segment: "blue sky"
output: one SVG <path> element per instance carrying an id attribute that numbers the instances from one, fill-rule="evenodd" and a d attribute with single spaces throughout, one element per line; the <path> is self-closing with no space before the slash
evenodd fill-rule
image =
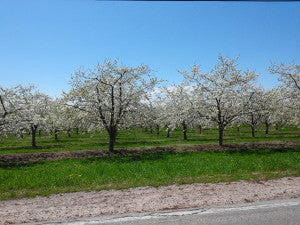
<path id="1" fill-rule="evenodd" d="M 177 83 L 183 80 L 176 70 L 188 69 L 194 63 L 200 64 L 207 69 L 216 63 L 218 54 L 231 57 L 239 56 L 240 68 L 245 69 L 252 69 L 261 74 L 259 81 L 265 88 L 270 88 L 278 84 L 275 76 L 268 73 L 267 68 L 271 62 L 300 63 L 300 2 L 171 2 L 94 1 L 88 0 L 0 0 L 0 85 L 8 87 L 18 84 L 34 84 L 43 92 L 53 96 L 59 96 L 61 90 L 68 90 L 70 77 L 73 72 L 81 66 L 89 68 L 106 58 L 113 58 L 118 57 L 122 63 L 134 66 L 143 63 L 150 66 L 158 77 Z"/>

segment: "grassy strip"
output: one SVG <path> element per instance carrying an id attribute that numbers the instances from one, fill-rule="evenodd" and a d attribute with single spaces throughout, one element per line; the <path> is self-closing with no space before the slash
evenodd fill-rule
<path id="1" fill-rule="evenodd" d="M 32 197 L 38 195 L 46 195 L 54 193 L 114 189 L 120 189 L 147 185 L 156 186 L 174 184 L 182 184 L 198 182 L 218 182 L 239 180 L 260 179 L 268 179 L 289 176 L 300 176 L 300 148 L 292 148 L 290 149 L 268 149 L 228 152 L 204 152 L 182 153 L 167 154 L 167 153 L 126 157 L 116 157 L 94 158 L 74 160 L 64 160 L 51 162 L 47 161 L 35 163 L 0 164 L 0 199 L 7 199 L 25 197 Z"/>

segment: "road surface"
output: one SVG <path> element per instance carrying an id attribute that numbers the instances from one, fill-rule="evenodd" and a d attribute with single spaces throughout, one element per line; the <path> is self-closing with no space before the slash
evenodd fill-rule
<path id="1" fill-rule="evenodd" d="M 242 225 L 300 225 L 300 199 L 291 199 L 287 200 L 279 200 L 264 202 L 251 203 L 247 204 L 231 205 L 226 206 L 197 209 L 193 209 L 148 213 L 132 214 L 113 216 L 109 216 L 93 218 L 87 218 L 61 222 L 50 222 L 30 223 L 30 225 L 35 225 L 39 224 L 46 225 L 57 225 L 61 224 L 66 225 L 122 225 L 197 225 L 231 225 L 235 224 Z"/>

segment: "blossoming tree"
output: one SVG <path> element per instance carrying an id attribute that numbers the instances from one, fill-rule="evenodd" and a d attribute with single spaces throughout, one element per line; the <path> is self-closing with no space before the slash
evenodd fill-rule
<path id="1" fill-rule="evenodd" d="M 223 136 L 225 127 L 237 118 L 245 113 L 246 106 L 249 102 L 249 96 L 244 94 L 250 89 L 253 88 L 257 75 L 254 71 L 243 71 L 237 68 L 238 64 L 237 63 L 238 58 L 231 59 L 227 57 L 219 56 L 218 59 L 219 62 L 208 72 L 202 72 L 200 65 L 193 65 L 190 72 L 186 71 L 178 71 L 184 75 L 185 79 L 195 86 L 198 92 L 205 100 L 205 107 L 207 110 L 207 117 L 218 125 L 219 133 L 219 145 L 223 145 Z"/>
<path id="2" fill-rule="evenodd" d="M 109 137 L 109 151 L 114 152 L 114 147 L 119 127 L 126 122 L 126 115 L 138 110 L 141 106 L 141 100 L 154 89 L 158 82 L 157 77 L 152 76 L 149 67 L 145 65 L 140 65 L 136 67 L 132 67 L 120 65 L 117 60 L 105 60 L 102 64 L 98 64 L 94 69 L 88 70 L 79 69 L 71 79 L 72 88 L 70 92 L 65 94 L 68 99 L 70 105 L 80 110 L 87 112 L 93 118 L 93 122 L 102 125 L 108 133 Z"/>

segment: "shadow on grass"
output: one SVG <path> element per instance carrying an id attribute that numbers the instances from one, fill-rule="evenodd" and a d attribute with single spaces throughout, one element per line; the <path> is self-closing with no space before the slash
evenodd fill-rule
<path id="1" fill-rule="evenodd" d="M 254 154 L 259 155 L 267 155 L 279 153 L 287 153 L 296 152 L 300 153 L 300 148 L 280 148 L 278 149 L 249 149 L 231 150 L 221 151 L 222 153 L 235 154 L 252 155 Z M 217 153 L 219 152 L 214 152 Z"/>
<path id="2" fill-rule="evenodd" d="M 3 169 L 19 169 L 25 167 L 29 167 L 37 165 L 42 165 L 46 163 L 46 161 L 38 161 L 36 162 L 20 162 L 12 163 L 0 162 L 0 168 Z"/>
<path id="3" fill-rule="evenodd" d="M 78 146 L 92 146 L 90 145 L 101 147 L 108 147 L 108 142 L 100 143 L 89 142 L 85 143 L 74 143 L 68 144 L 67 141 L 61 141 L 53 142 L 55 141 L 51 142 L 54 144 L 50 145 L 40 145 L 36 147 L 28 146 L 18 146 L 0 147 L 0 152 L 5 150 L 15 151 L 22 150 L 34 150 L 32 151 L 39 150 L 55 148 L 62 148 L 62 150 L 66 150 L 70 148 L 67 147 L 73 146 L 71 147 Z M 142 146 L 148 146 L 160 144 L 166 142 L 171 142 L 168 140 L 160 140 L 158 141 L 129 141 L 121 142 L 123 141 L 116 142 L 116 147 L 123 147 Z M 63 144 L 57 144 L 59 143 L 65 143 Z"/>
<path id="4" fill-rule="evenodd" d="M 230 138 L 226 140 L 232 139 L 235 140 L 239 139 L 244 140 L 246 139 L 255 141 L 258 140 L 256 141 L 263 140 L 267 140 L 265 139 L 271 140 L 275 139 L 276 140 L 284 140 L 288 138 L 295 139 L 296 139 L 300 138 L 300 135 L 287 136 L 283 136 L 280 134 L 268 134 L 270 135 L 266 135 L 255 137 L 251 137 L 250 135 L 248 136 L 241 136 L 237 138 Z"/>
<path id="5" fill-rule="evenodd" d="M 87 164 L 98 162 L 102 162 L 115 163 L 128 163 L 135 162 L 152 161 L 156 161 L 165 159 L 171 154 L 169 153 L 156 153 L 152 154 L 144 154 L 140 155 L 124 156 L 108 156 L 100 158 L 87 158 L 82 160 L 82 163 Z"/>
<path id="6" fill-rule="evenodd" d="M 225 154 L 232 155 L 230 154 L 252 155 L 271 155 L 279 153 L 290 153 L 295 152 L 300 153 L 300 148 L 285 148 L 283 149 L 259 149 L 255 150 L 251 149 L 231 150 L 216 151 L 198 152 L 177 152 L 177 153 L 173 151 L 165 152 L 161 152 L 146 154 L 148 153 L 142 153 L 138 155 L 126 156 L 108 156 L 100 158 L 89 158 L 83 159 L 83 161 L 82 162 L 87 164 L 92 163 L 99 161 L 103 161 L 111 163 L 126 163 L 135 162 L 142 161 L 140 162 L 147 161 L 154 161 L 163 160 L 170 156 L 171 154 L 175 154 L 179 156 L 189 155 L 194 154 Z"/>
<path id="7" fill-rule="evenodd" d="M 54 144 L 60 142 L 54 142 L 53 145 L 38 145 L 37 147 L 27 146 L 22 146 L 4 147 L 0 147 L 0 152 L 3 151 L 7 150 L 11 151 L 26 150 L 34 150 L 32 151 L 39 150 L 55 148 L 61 148 L 62 150 L 66 150 L 71 149 L 68 147 L 81 146 L 94 146 L 105 147 L 109 144 L 107 143 L 81 143 L 63 144 Z"/>
<path id="8" fill-rule="evenodd" d="M 25 149 L 36 150 L 49 149 L 58 147 L 59 148 L 63 148 L 66 146 L 64 145 L 59 145 L 55 144 L 57 145 L 47 145 L 34 147 L 30 146 L 22 146 L 6 147 L 2 147 L 1 146 L 0 151 L 3 150 L 23 150 Z"/>

